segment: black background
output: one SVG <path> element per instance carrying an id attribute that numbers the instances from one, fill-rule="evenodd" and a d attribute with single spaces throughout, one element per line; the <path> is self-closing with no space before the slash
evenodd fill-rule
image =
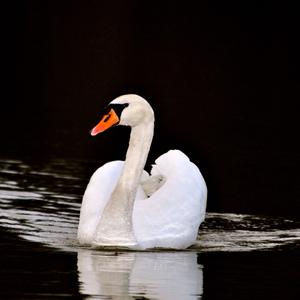
<path id="1" fill-rule="evenodd" d="M 294 18 L 285 14 L 284 7 L 264 2 L 243 1 L 239 6 L 224 2 L 221 6 L 202 4 L 197 6 L 169 1 L 154 2 L 150 1 L 13 1 L 1 8 L 4 14 L 2 45 L 4 51 L 2 72 L 4 76 L 1 105 L 1 155 L 37 159 L 61 158 L 68 159 L 95 159 L 95 166 L 110 160 L 125 158 L 129 128 L 116 128 L 92 139 L 87 132 L 96 124 L 99 113 L 106 104 L 119 95 L 127 93 L 136 93 L 146 98 L 154 108 L 156 115 L 156 128 L 153 145 L 149 157 L 149 165 L 161 154 L 169 149 L 180 148 L 199 166 L 207 182 L 209 191 L 208 210 L 212 211 L 297 216 L 299 211 L 299 181 L 298 112 L 290 100 L 297 100 L 295 88 L 299 88 L 295 65 L 288 46 L 288 36 L 292 34 Z"/>

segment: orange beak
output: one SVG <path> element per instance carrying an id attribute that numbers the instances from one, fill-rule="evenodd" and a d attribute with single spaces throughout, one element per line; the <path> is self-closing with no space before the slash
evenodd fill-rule
<path id="1" fill-rule="evenodd" d="M 93 136 L 97 135 L 99 133 L 103 132 L 114 125 L 119 123 L 119 118 L 113 109 L 111 109 L 108 113 L 103 116 L 98 124 L 91 130 L 90 134 Z"/>

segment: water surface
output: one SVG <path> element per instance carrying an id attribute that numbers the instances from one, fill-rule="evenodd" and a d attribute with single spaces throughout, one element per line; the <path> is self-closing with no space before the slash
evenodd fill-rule
<path id="1" fill-rule="evenodd" d="M 143 252 L 123 251 L 101 251 L 90 248 L 79 247 L 76 236 L 81 199 L 85 186 L 94 166 L 91 162 L 75 160 L 51 160 L 38 162 L 2 159 L 0 163 L 0 229 L 2 234 L 1 261 L 3 267 L 0 274 L 3 283 L 1 291 L 4 298 L 57 299 L 61 298 L 106 299 L 197 299 L 213 297 L 232 298 L 271 298 L 292 296 L 298 291 L 297 279 L 299 264 L 299 246 L 300 234 L 299 223 L 290 219 L 248 215 L 208 213 L 205 222 L 201 226 L 197 241 L 193 247 L 184 251 L 147 251 Z"/>

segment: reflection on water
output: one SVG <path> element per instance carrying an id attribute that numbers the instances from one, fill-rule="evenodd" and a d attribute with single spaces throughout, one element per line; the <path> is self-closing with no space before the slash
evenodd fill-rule
<path id="1" fill-rule="evenodd" d="M 0 226 L 26 240 L 33 242 L 38 242 L 50 247 L 77 254 L 80 293 L 90 299 L 198 299 L 202 295 L 203 283 L 202 266 L 197 263 L 197 253 L 238 251 L 267 250 L 288 246 L 293 247 L 300 239 L 299 224 L 292 220 L 245 215 L 208 213 L 206 220 L 200 230 L 198 240 L 192 248 L 186 251 L 168 252 L 104 252 L 82 248 L 77 244 L 76 237 L 81 198 L 89 176 L 92 172 L 94 167 L 87 162 L 55 160 L 44 163 L 27 163 L 15 160 L 0 160 Z"/>
<path id="2" fill-rule="evenodd" d="M 129 252 L 121 253 L 105 252 L 85 250 L 78 250 L 78 266 L 80 286 L 80 292 L 84 295 L 91 295 L 86 299 L 102 299 L 98 296 L 110 296 L 110 299 L 135 299 L 136 296 L 152 299 L 163 299 L 167 300 L 186 299 L 198 299 L 202 294 L 203 279 L 202 270 L 202 266 L 197 264 L 197 257 L 196 253 L 190 252 Z"/>

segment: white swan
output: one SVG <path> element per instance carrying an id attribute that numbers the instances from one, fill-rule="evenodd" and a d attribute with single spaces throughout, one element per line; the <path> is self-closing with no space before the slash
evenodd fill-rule
<path id="1" fill-rule="evenodd" d="M 199 225 L 204 220 L 206 207 L 207 190 L 205 182 L 198 168 L 180 150 L 172 150 L 159 157 L 152 168 L 150 177 L 143 169 L 148 155 L 153 135 L 154 123 L 154 113 L 148 102 L 138 95 L 131 94 L 121 96 L 112 101 L 105 109 L 98 124 L 91 132 L 93 136 L 115 125 L 122 125 L 131 126 L 130 140 L 125 161 L 112 161 L 97 169 L 91 178 L 84 195 L 81 208 L 78 232 L 78 239 L 81 244 L 86 244 L 112 248 L 123 247 L 134 249 L 163 248 L 184 249 L 193 244 L 197 237 Z"/>

